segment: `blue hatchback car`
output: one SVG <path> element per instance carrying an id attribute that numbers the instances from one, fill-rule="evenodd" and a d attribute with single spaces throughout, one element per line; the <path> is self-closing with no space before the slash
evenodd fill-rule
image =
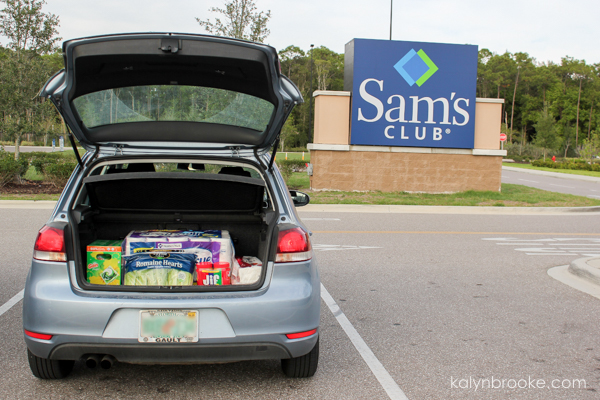
<path id="1" fill-rule="evenodd" d="M 31 370 L 38 379 L 61 379 L 70 373 L 76 360 L 84 359 L 86 366 L 109 368 L 114 362 L 147 363 L 197 363 L 268 359 L 280 359 L 284 373 L 291 377 L 310 377 L 317 369 L 319 349 L 320 282 L 308 232 L 294 209 L 309 202 L 307 194 L 288 190 L 273 160 L 283 124 L 295 105 L 304 102 L 296 86 L 281 73 L 276 50 L 270 46 L 232 39 L 199 35 L 147 33 L 92 37 L 67 41 L 63 45 L 65 68 L 52 77 L 41 90 L 40 96 L 53 102 L 70 129 L 69 137 L 74 147 L 76 139 L 87 151 L 77 164 L 48 222 L 38 233 L 24 295 L 23 324 Z M 124 263 L 98 278 L 89 278 L 88 269 L 99 266 L 87 263 L 88 247 L 100 240 L 123 241 L 132 232 L 226 232 L 236 256 L 254 260 L 252 274 L 241 280 L 230 265 L 231 285 L 140 282 L 123 279 Z M 170 326 L 187 326 L 185 334 Z M 101 277 L 115 284 L 102 284 Z"/>

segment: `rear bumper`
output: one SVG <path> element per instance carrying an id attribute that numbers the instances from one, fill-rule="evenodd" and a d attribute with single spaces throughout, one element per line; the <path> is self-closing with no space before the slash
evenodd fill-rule
<path id="1" fill-rule="evenodd" d="M 71 286 L 68 272 L 75 267 L 60 263 L 34 261 L 25 288 L 23 308 L 23 325 L 25 330 L 53 335 L 52 340 L 40 340 L 25 336 L 27 347 L 38 357 L 54 359 L 78 359 L 86 354 L 108 354 L 123 362 L 166 363 L 233 361 L 298 357 L 307 353 L 314 347 L 318 334 L 302 339 L 289 340 L 284 334 L 307 331 L 319 327 L 320 311 L 320 284 L 315 259 L 308 262 L 279 264 L 275 267 L 269 263 L 265 285 L 257 291 L 247 292 L 179 293 L 165 293 L 83 292 Z M 173 344 L 139 343 L 137 339 L 139 331 L 139 309 L 179 309 L 199 311 L 199 343 Z"/>
<path id="2" fill-rule="evenodd" d="M 41 357 L 59 360 L 76 360 L 90 354 L 111 355 L 120 362 L 137 363 L 175 363 L 173 364 L 196 362 L 228 362 L 249 360 L 282 359 L 301 356 L 308 353 L 314 346 L 318 338 L 318 333 L 310 337 L 291 341 L 278 336 L 266 335 L 258 335 L 254 337 L 229 339 L 208 339 L 195 343 L 179 345 L 147 344 L 130 341 L 106 340 L 99 340 L 95 343 L 90 342 L 90 338 L 64 336 L 51 344 L 47 342 L 26 337 L 26 343 L 31 352 Z M 46 354 L 50 347 L 50 352 Z"/>

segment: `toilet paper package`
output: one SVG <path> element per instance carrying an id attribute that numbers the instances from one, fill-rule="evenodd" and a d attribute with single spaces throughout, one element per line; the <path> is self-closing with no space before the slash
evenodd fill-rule
<path id="1" fill-rule="evenodd" d="M 181 253 L 191 253 L 197 255 L 197 262 L 209 262 L 213 263 L 222 262 L 229 262 L 233 259 L 234 251 L 233 244 L 229 235 L 228 231 L 210 230 L 206 231 L 178 230 L 151 230 L 147 231 L 131 231 L 124 240 L 122 246 L 124 254 L 128 256 L 140 253 L 150 252 L 159 250 L 163 251 Z"/>

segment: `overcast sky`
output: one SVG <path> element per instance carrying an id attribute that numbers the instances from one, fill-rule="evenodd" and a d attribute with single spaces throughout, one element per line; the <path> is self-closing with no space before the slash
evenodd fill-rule
<path id="1" fill-rule="evenodd" d="M 499 1 L 477 0 L 394 0 L 393 25 L 393 39 L 398 40 L 464 44 L 474 44 L 497 53 L 512 52 L 527 52 L 538 60 L 560 62 L 561 57 L 570 56 L 591 63 L 600 63 L 600 47 L 597 42 L 600 37 L 600 2 L 596 0 L 507 0 Z M 305 50 L 312 44 L 325 46 L 339 53 L 343 53 L 345 43 L 354 38 L 389 39 L 390 0 L 255 0 L 258 10 L 271 10 L 272 16 L 268 26 L 272 32 L 266 41 L 279 50 L 293 44 Z M 212 6 L 222 7 L 226 0 L 48 0 L 44 10 L 60 16 L 60 36 L 64 39 L 107 33 L 159 31 L 170 32 L 205 33 L 193 17 L 214 19 L 215 14 L 208 11 Z"/>

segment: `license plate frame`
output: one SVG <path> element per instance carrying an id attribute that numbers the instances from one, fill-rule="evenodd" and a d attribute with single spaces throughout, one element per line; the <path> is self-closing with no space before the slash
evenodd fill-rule
<path id="1" fill-rule="evenodd" d="M 198 310 L 140 310 L 139 317 L 139 331 L 138 342 L 145 343 L 179 344 L 194 343 L 198 343 L 198 330 L 199 314 Z"/>

